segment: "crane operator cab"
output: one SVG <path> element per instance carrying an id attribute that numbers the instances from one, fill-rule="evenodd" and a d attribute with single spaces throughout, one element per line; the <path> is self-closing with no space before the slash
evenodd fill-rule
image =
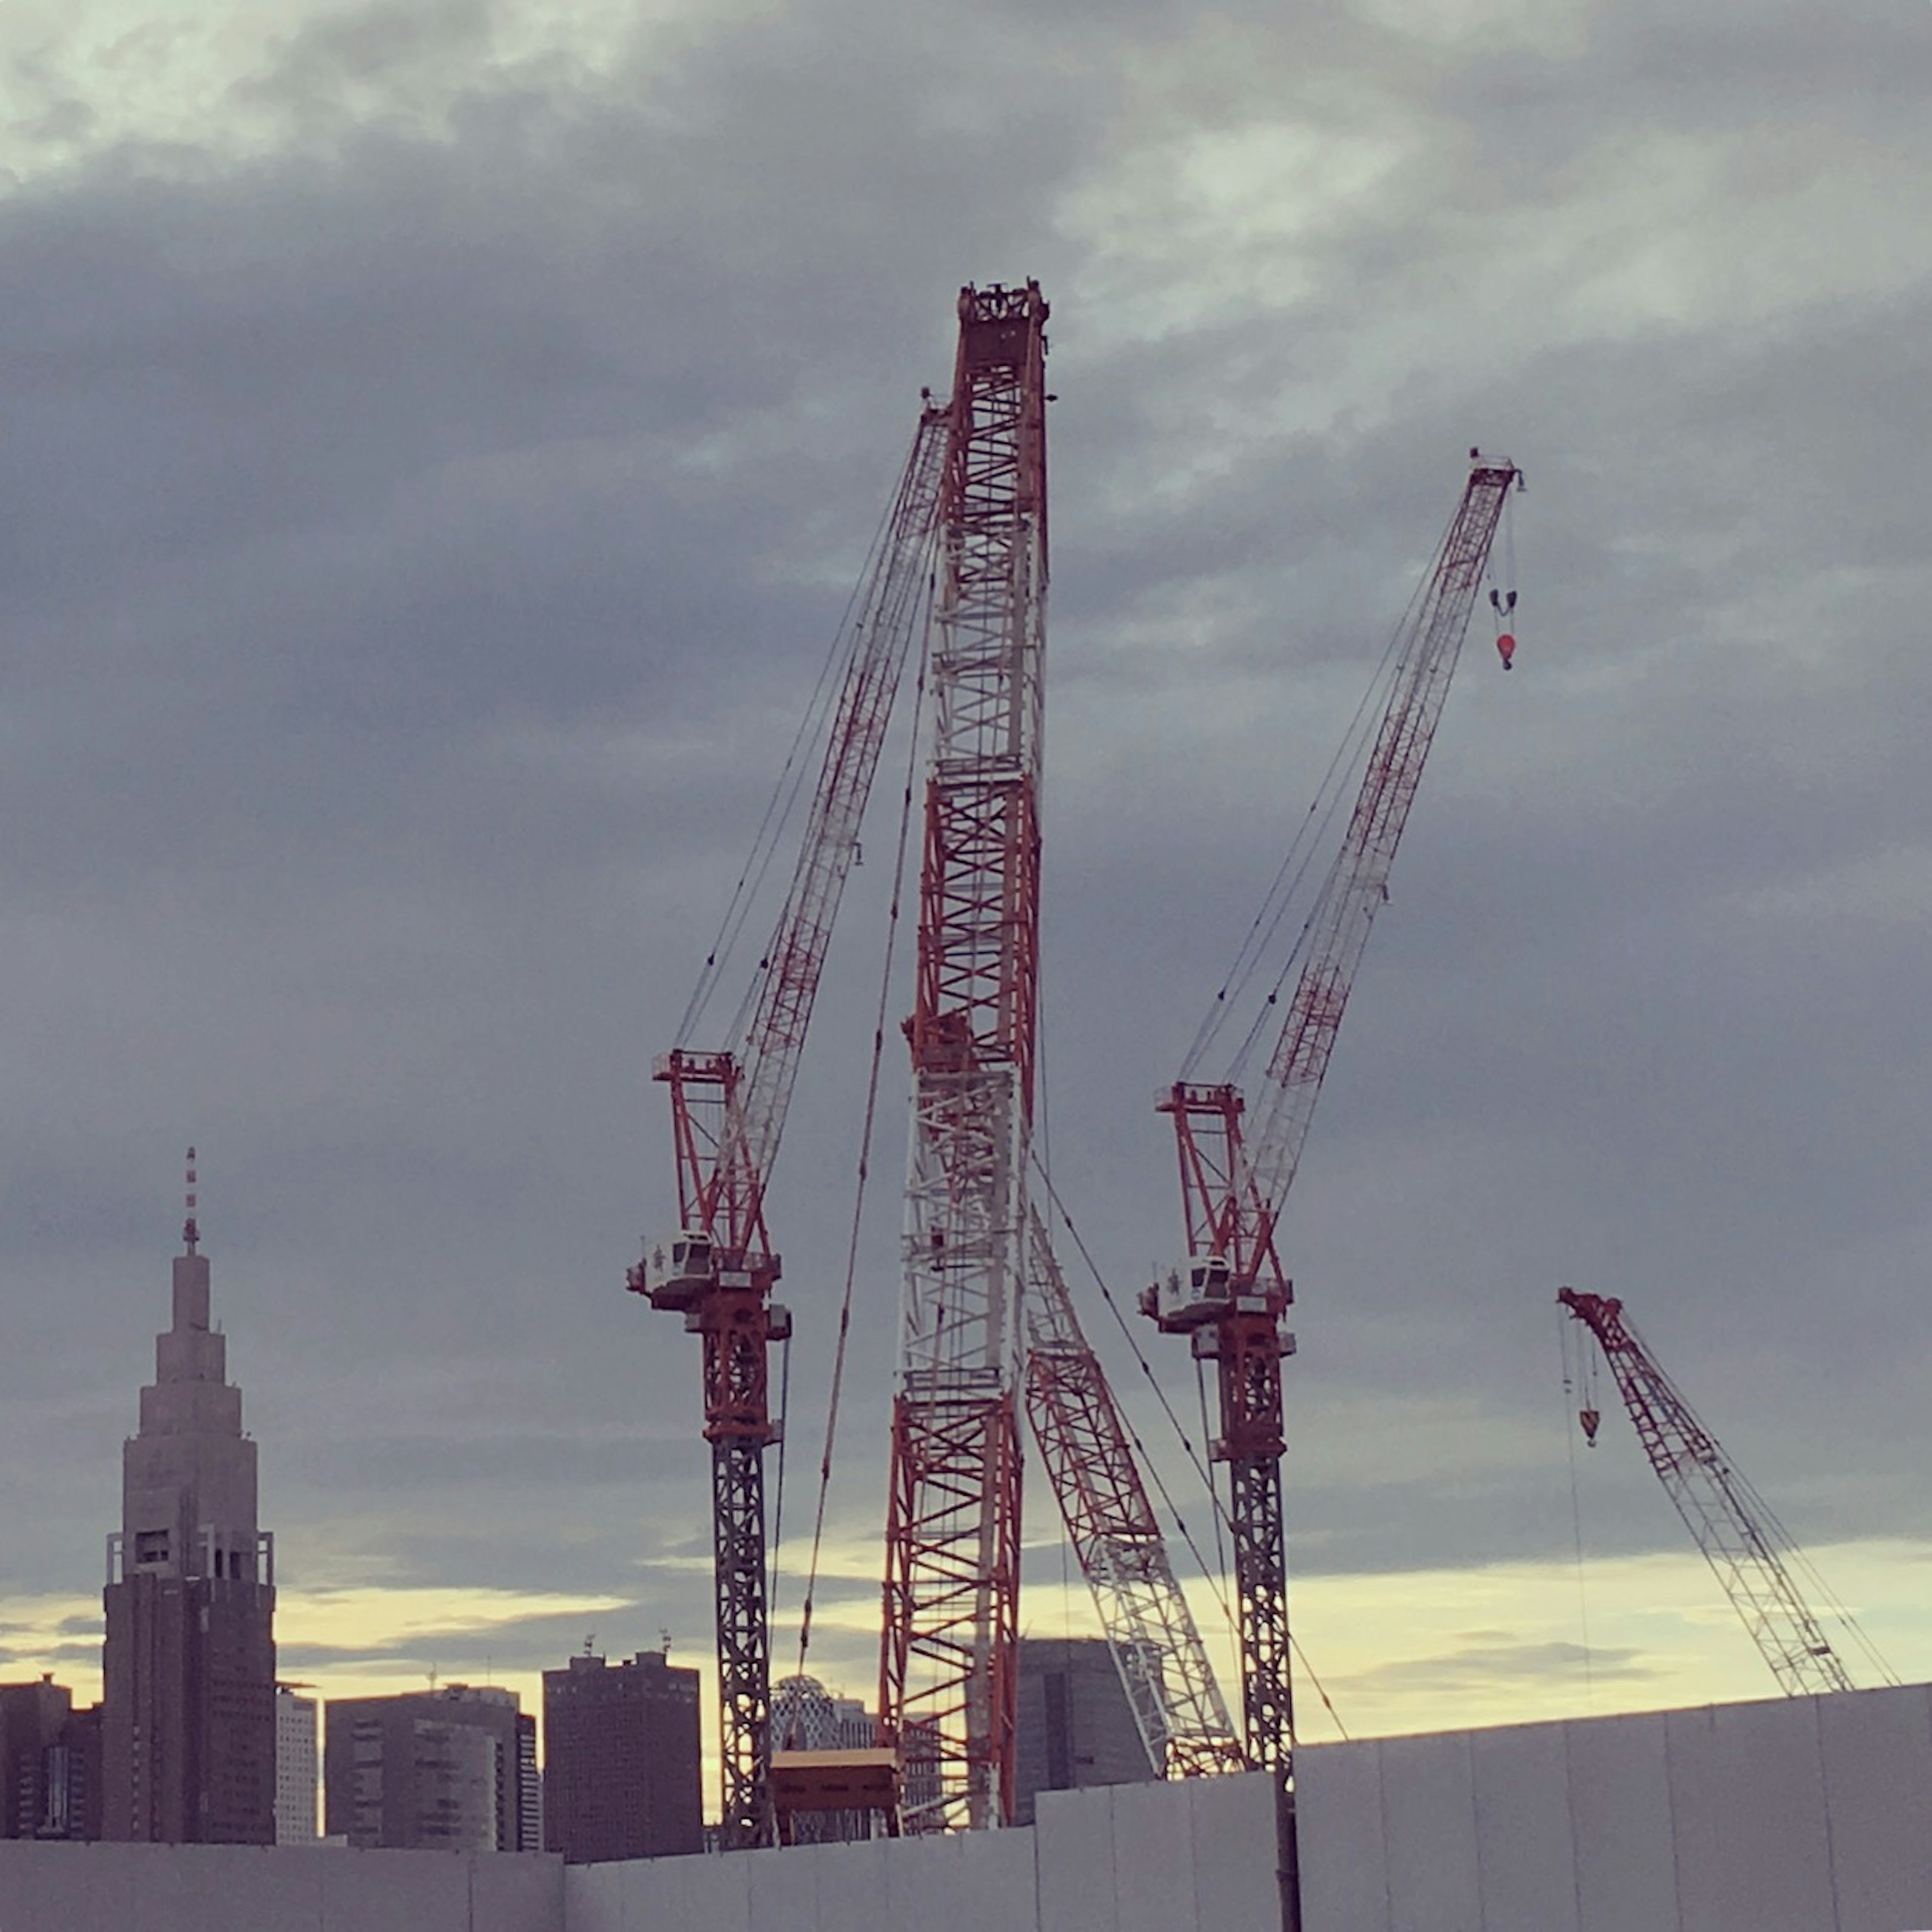
<path id="1" fill-rule="evenodd" d="M 685 1231 L 650 1248 L 641 1265 L 642 1289 L 656 1308 L 673 1310 L 689 1309 L 701 1292 L 715 1282 L 716 1271 L 715 1245 L 710 1236 L 700 1231 Z"/>
<path id="2" fill-rule="evenodd" d="M 1217 1254 L 1196 1254 L 1184 1266 L 1171 1270 L 1142 1294 L 1141 1307 L 1165 1332 L 1182 1332 L 1215 1321 L 1232 1306 L 1232 1292 L 1229 1264 L 1226 1257 Z"/>

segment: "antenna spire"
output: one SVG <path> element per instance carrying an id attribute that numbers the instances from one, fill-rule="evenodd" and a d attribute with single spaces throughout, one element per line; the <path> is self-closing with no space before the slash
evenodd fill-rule
<path id="1" fill-rule="evenodd" d="M 197 1195 L 196 1151 L 191 1144 L 187 1150 L 185 1210 L 183 1236 L 187 1253 L 192 1256 L 197 1252 L 200 1234 L 196 1216 Z"/>

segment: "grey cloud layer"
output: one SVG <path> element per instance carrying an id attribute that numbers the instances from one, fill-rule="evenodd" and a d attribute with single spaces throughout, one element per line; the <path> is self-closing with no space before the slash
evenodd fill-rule
<path id="1" fill-rule="evenodd" d="M 1038 273 L 1054 300 L 1055 543 L 1048 860 L 1052 1148 L 1069 1202 L 1121 1291 L 1177 1239 L 1169 1166 L 1148 1096 L 1169 1074 L 1431 542 L 1456 484 L 1461 450 L 1505 446 L 1527 466 L 1518 522 L 1525 640 L 1508 681 L 1472 638 L 1292 1214 L 1303 1346 L 1293 1507 L 1303 1568 L 1378 1569 L 1544 1553 L 1567 1546 L 1551 1315 L 1558 1281 L 1628 1295 L 1672 1367 L 1799 1532 L 1928 1533 L 1915 1151 L 1929 1126 L 1918 1054 L 1927 243 L 1906 214 L 1928 138 L 1912 106 L 1929 40 L 1876 8 L 1752 27 L 1620 8 L 1397 33 L 1340 7 L 1290 31 L 1262 10 L 1093 9 L 964 40 L 928 8 L 810 7 L 644 40 L 611 70 L 554 56 L 494 64 L 488 9 L 365 10 L 296 35 L 247 100 L 284 128 L 280 145 L 244 154 L 106 148 L 0 202 L 8 370 L 0 545 L 13 591 L 1 677 L 15 1330 L 0 1355 L 1 1442 L 58 1510 L 8 1516 L 0 1588 L 86 1589 L 115 1508 L 115 1446 L 162 1316 L 178 1148 L 196 1138 L 218 1301 L 294 1588 L 315 1551 L 381 1553 L 390 1580 L 633 1590 L 669 1622 L 704 1627 L 702 1574 L 650 1562 L 702 1551 L 694 1360 L 676 1327 L 626 1305 L 618 1276 L 645 1228 L 669 1218 L 661 1106 L 648 1055 L 668 1042 L 928 382 L 942 384 L 962 280 Z M 868 862 L 780 1176 L 788 1296 L 800 1314 L 790 1510 L 815 1451 L 868 1033 L 884 868 Z M 877 1151 L 872 1236 L 834 1515 L 848 1530 L 875 1520 L 884 1483 L 895 1120 Z M 1467 1396 L 1514 1444 L 1501 1465 L 1458 1475 L 1419 1429 L 1431 1400 Z M 1609 1547 L 1670 1544 L 1674 1530 L 1629 1467 L 1598 1526 Z M 1414 1467 L 1348 1452 L 1364 1406 L 1414 1400 Z M 1092 1318 L 1124 1388 L 1138 1375 L 1108 1324 Z"/>

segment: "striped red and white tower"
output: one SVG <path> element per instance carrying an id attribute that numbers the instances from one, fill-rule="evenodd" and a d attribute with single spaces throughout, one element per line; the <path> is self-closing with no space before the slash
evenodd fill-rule
<path id="1" fill-rule="evenodd" d="M 903 1815 L 912 1831 L 984 1827 L 1006 1822 L 1013 1801 L 1021 1492 L 1018 1416 L 1036 1010 L 1043 621 L 1048 571 L 1044 362 L 1048 304 L 1032 283 L 963 290 L 940 516 L 941 560 L 929 670 L 935 725 L 926 785 L 915 1012 L 908 1022 L 914 1100 L 904 1221 L 903 1288 L 888 1511 L 880 1711 L 905 1766 Z"/>

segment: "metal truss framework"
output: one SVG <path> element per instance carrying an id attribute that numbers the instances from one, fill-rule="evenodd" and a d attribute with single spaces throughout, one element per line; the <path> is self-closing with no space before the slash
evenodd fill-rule
<path id="1" fill-rule="evenodd" d="M 1043 617 L 1047 575 L 1044 362 L 1048 304 L 1030 283 L 963 290 L 940 521 L 940 562 L 929 674 L 935 733 L 926 793 L 916 1008 L 908 1024 L 914 1087 L 904 1238 L 902 1325 L 887 1520 L 880 1712 L 890 1736 L 934 1761 L 904 1805 L 908 1830 L 993 1826 L 1010 1817 L 1013 1796 L 1021 1492 L 1017 1401 L 1036 1002 Z"/>
<path id="2" fill-rule="evenodd" d="M 1193 1618 L 1170 1564 L 1160 1530 L 1134 1456 L 1131 1438 L 1097 1360 L 1084 1337 L 1046 1228 L 1036 1214 L 1031 1219 L 1025 1308 L 1028 1346 L 1025 1380 L 1028 1416 L 1072 1545 L 1087 1579 L 1150 1762 L 1167 1778 L 1238 1772 L 1248 1768 Z"/>
<path id="3" fill-rule="evenodd" d="M 1557 1300 L 1596 1337 L 1651 1465 L 1785 1694 L 1796 1695 L 1852 1690 L 1856 1685 L 1778 1552 L 1780 1543 L 1790 1550 L 1790 1539 L 1650 1353 L 1618 1300 L 1564 1287 Z"/>

